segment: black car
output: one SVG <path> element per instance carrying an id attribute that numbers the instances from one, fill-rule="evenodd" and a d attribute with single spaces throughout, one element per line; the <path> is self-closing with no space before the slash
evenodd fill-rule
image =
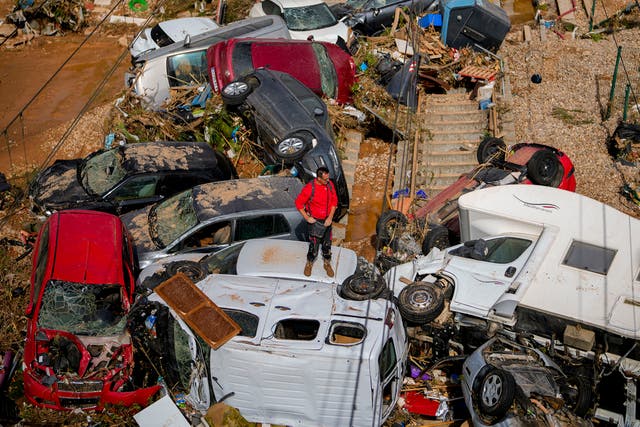
<path id="1" fill-rule="evenodd" d="M 128 144 L 107 150 L 99 150 L 82 159 L 58 160 L 51 166 L 41 171 L 31 184 L 29 192 L 35 212 L 48 214 L 58 210 L 74 208 L 91 209 L 120 214 L 131 210 L 140 208 L 197 185 L 208 182 L 237 178 L 237 173 L 233 165 L 224 154 L 213 149 L 206 142 L 179 142 L 166 141 Z"/>
<path id="2" fill-rule="evenodd" d="M 391 27 L 395 14 L 395 9 L 399 7 L 404 8 L 417 15 L 425 14 L 433 5 L 434 9 L 438 2 L 434 0 L 347 0 L 346 2 L 333 5 L 331 9 L 335 16 L 340 19 L 346 16 L 345 24 L 353 28 L 354 32 L 367 36 L 378 35 L 386 28 Z"/>
<path id="3" fill-rule="evenodd" d="M 292 167 L 303 181 L 307 182 L 315 177 L 316 170 L 321 166 L 326 166 L 335 185 L 339 203 L 336 218 L 342 217 L 347 211 L 349 204 L 348 188 L 334 142 L 333 133 L 326 105 L 318 96 L 296 79 L 288 74 L 262 68 L 238 80 L 230 83 L 222 89 L 221 94 L 223 101 L 227 107 L 240 113 L 252 129 L 259 145 L 262 149 L 258 154 L 265 164 Z"/>

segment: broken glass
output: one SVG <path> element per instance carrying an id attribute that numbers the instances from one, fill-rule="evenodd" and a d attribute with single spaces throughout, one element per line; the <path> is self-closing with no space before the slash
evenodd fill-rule
<path id="1" fill-rule="evenodd" d="M 283 10 L 284 19 L 290 31 L 305 31 L 318 29 L 336 25 L 337 21 L 335 17 L 332 13 L 327 4 L 323 2 L 315 5 L 293 8 L 287 8 Z"/>
<path id="2" fill-rule="evenodd" d="M 85 162 L 80 173 L 80 176 L 83 187 L 90 193 L 98 195 L 102 195 L 112 188 L 126 176 L 126 171 L 122 166 L 123 161 L 121 153 L 117 150 L 110 150 L 90 158 Z"/>
<path id="3" fill-rule="evenodd" d="M 324 46 L 318 43 L 313 43 L 312 47 L 318 62 L 320 70 L 321 85 L 322 91 L 327 97 L 332 98 L 336 97 L 337 80 L 335 68 Z"/>
<path id="4" fill-rule="evenodd" d="M 156 206 L 151 213 L 150 218 L 150 234 L 155 243 L 164 248 L 178 238 L 184 233 L 198 224 L 197 216 L 193 204 L 193 195 L 191 189 L 170 198 Z"/>
<path id="5" fill-rule="evenodd" d="M 126 321 L 121 292 L 121 285 L 90 285 L 59 281 L 50 281 L 46 287 L 42 299 L 38 320 L 38 326 L 44 328 L 65 331 L 78 335 L 95 336 L 111 336 L 123 334 Z"/>

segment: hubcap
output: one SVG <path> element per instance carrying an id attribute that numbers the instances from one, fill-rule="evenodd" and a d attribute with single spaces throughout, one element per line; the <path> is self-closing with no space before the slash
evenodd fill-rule
<path id="1" fill-rule="evenodd" d="M 301 138 L 294 137 L 290 137 L 292 138 L 287 138 L 282 141 L 278 144 L 278 151 L 283 154 L 288 155 L 295 154 L 301 151 L 304 147 L 304 143 Z"/>
<path id="2" fill-rule="evenodd" d="M 248 87 L 248 84 L 244 82 L 232 82 L 224 88 L 224 91 L 226 95 L 233 96 L 237 96 L 242 94 L 247 91 Z"/>
<path id="3" fill-rule="evenodd" d="M 411 303 L 414 307 L 418 308 L 423 309 L 427 307 L 432 304 L 433 300 L 432 296 L 430 293 L 423 290 L 415 292 L 411 295 Z"/>
<path id="4" fill-rule="evenodd" d="M 482 393 L 482 399 L 483 403 L 489 407 L 494 406 L 498 401 L 502 393 L 502 382 L 501 378 L 497 375 L 490 375 L 484 383 Z"/>

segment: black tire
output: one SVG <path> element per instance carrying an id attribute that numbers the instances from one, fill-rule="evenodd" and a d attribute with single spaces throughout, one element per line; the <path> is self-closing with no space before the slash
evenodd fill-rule
<path id="1" fill-rule="evenodd" d="M 567 404 L 577 416 L 584 417 L 589 411 L 591 409 L 593 397 L 593 392 L 590 384 L 585 379 L 574 376 L 570 376 L 562 381 L 560 389 L 563 396 Z"/>
<path id="2" fill-rule="evenodd" d="M 242 104 L 253 89 L 251 85 L 247 82 L 240 80 L 234 81 L 225 86 L 221 91 L 221 96 L 224 103 L 226 105 L 234 107 Z"/>
<path id="3" fill-rule="evenodd" d="M 506 415 L 513 403 L 515 397 L 516 387 L 515 381 L 512 375 L 508 371 L 492 366 L 484 372 L 481 372 L 476 379 L 478 383 L 477 394 L 476 399 L 479 411 L 484 415 L 500 419 Z"/>
<path id="4" fill-rule="evenodd" d="M 445 227 L 441 225 L 434 225 L 429 227 L 429 230 L 426 234 L 422 244 L 422 253 L 425 255 L 429 253 L 432 248 L 436 247 L 442 250 L 450 246 L 449 234 L 449 230 Z"/>
<path id="5" fill-rule="evenodd" d="M 502 139 L 493 137 L 485 137 L 480 143 L 477 150 L 477 159 L 479 164 L 482 164 L 493 161 L 504 161 L 506 152 L 506 144 Z"/>
<path id="6" fill-rule="evenodd" d="M 341 296 L 346 299 L 360 301 L 377 298 L 386 289 L 386 284 L 383 277 L 380 275 L 375 275 L 375 277 L 360 273 L 355 273 L 345 279 L 341 288 Z"/>
<path id="7" fill-rule="evenodd" d="M 203 268 L 201 264 L 193 261 L 179 261 L 168 264 L 166 267 L 166 271 L 169 277 L 171 277 L 180 272 L 185 274 L 188 277 L 194 282 L 197 282 L 203 279 L 207 275 L 207 271 Z"/>
<path id="8" fill-rule="evenodd" d="M 444 296 L 442 291 L 437 285 L 427 282 L 416 282 L 402 289 L 399 295 L 399 309 L 402 316 L 407 321 L 418 324 L 422 324 L 427 323 L 437 318 L 444 308 Z"/>
<path id="9" fill-rule="evenodd" d="M 287 160 L 297 160 L 303 157 L 310 147 L 312 136 L 305 132 L 297 132 L 290 135 L 288 135 L 275 145 L 275 153 L 281 158 Z"/>
<path id="10" fill-rule="evenodd" d="M 403 213 L 396 210 L 388 210 L 383 212 L 376 224 L 377 241 L 382 245 L 389 245 L 393 239 L 398 237 L 401 234 L 408 223 L 407 217 Z"/>
<path id="11" fill-rule="evenodd" d="M 561 180 L 562 167 L 559 160 L 555 154 L 549 150 L 543 149 L 535 153 L 527 163 L 527 177 L 535 184 L 540 185 L 557 187 L 560 184 Z"/>

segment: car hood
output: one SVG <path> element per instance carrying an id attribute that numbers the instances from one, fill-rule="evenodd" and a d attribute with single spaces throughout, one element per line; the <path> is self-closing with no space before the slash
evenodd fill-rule
<path id="1" fill-rule="evenodd" d="M 149 227 L 149 214 L 153 206 L 148 206 L 148 207 L 125 214 L 120 217 L 132 237 L 133 243 L 138 253 L 139 254 L 152 251 L 159 249 L 153 241 L 150 234 Z"/>
<path id="2" fill-rule="evenodd" d="M 94 197 L 88 194 L 78 180 L 78 170 L 81 160 L 75 159 L 73 160 L 58 160 L 50 167 L 42 171 L 38 176 L 31 190 L 31 196 L 35 204 L 44 210 L 49 209 L 63 209 L 76 207 L 89 200 L 95 199 Z"/>
<path id="3" fill-rule="evenodd" d="M 323 28 L 305 31 L 294 31 L 290 30 L 291 38 L 299 40 L 308 40 L 312 36 L 314 41 L 322 41 L 331 43 L 335 43 L 338 41 L 338 37 L 341 37 L 344 41 L 348 41 L 348 27 L 342 22 L 337 22 L 335 25 Z"/>

